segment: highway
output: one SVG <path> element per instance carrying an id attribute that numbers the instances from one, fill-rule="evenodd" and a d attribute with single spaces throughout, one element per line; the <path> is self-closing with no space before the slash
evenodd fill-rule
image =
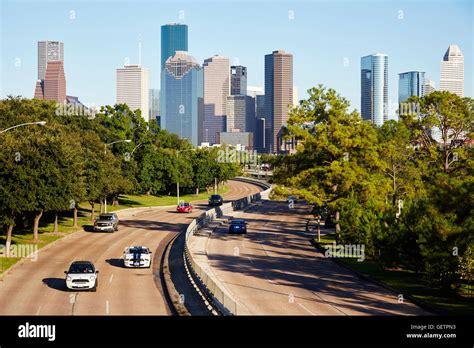
<path id="1" fill-rule="evenodd" d="M 119 211 L 120 227 L 116 233 L 99 233 L 80 231 L 65 237 L 39 251 L 37 261 L 25 260 L 4 275 L 0 280 L 0 315 L 168 315 L 172 314 L 164 295 L 159 274 L 162 255 L 168 242 L 207 207 L 207 201 L 193 203 L 195 208 L 192 214 L 176 214 L 174 208 L 164 207 L 153 209 L 148 208 Z M 99 284 L 97 292 L 70 292 L 65 288 L 64 273 L 72 262 L 79 260 L 93 261 L 99 272 Z M 153 251 L 153 266 L 149 269 L 126 269 L 121 267 L 120 259 L 125 248 L 132 245 L 145 245 Z M 255 185 L 229 180 L 229 192 L 223 195 L 225 201 L 237 199 L 262 190 Z"/>
<path id="2" fill-rule="evenodd" d="M 398 294 L 360 278 L 350 271 L 338 265 L 318 252 L 309 242 L 311 236 L 305 232 L 305 223 L 309 211 L 307 205 L 297 204 L 291 210 L 285 202 L 271 201 L 265 201 L 248 211 L 235 213 L 235 217 L 244 218 L 248 223 L 248 231 L 246 235 L 227 235 L 228 223 L 219 227 L 206 239 L 205 250 L 211 273 L 244 310 L 242 314 L 259 315 L 425 315 L 430 314 L 406 300 L 399 304 Z"/>

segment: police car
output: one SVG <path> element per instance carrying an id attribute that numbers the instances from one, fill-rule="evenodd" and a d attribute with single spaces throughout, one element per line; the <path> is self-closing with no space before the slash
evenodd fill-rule
<path id="1" fill-rule="evenodd" d="M 151 265 L 151 255 L 152 253 L 148 247 L 142 246 L 130 246 L 124 250 L 123 257 L 124 266 L 132 268 L 149 268 Z"/>

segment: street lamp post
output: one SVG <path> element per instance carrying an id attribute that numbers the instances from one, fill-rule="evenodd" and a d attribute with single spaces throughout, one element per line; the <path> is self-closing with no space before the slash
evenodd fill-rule
<path id="1" fill-rule="evenodd" d="M 30 125 L 41 125 L 43 126 L 48 122 L 44 121 L 39 121 L 37 122 L 29 122 L 16 125 L 5 129 L 0 131 L 0 134 L 7 132 L 9 130 L 11 130 L 20 127 Z"/>
<path id="2" fill-rule="evenodd" d="M 104 154 L 106 154 L 107 146 L 113 145 L 114 144 L 123 142 L 128 143 L 132 142 L 131 141 L 130 139 L 125 139 L 127 140 L 120 140 L 116 141 L 106 144 L 104 144 Z"/>
<path id="3" fill-rule="evenodd" d="M 126 142 L 124 143 L 129 143 L 132 141 L 129 139 L 125 139 L 127 140 L 120 140 L 116 141 L 106 144 L 104 144 L 104 154 L 106 154 L 107 146 L 112 145 L 117 143 Z M 104 213 L 107 213 L 107 197 L 105 197 L 104 200 Z"/>

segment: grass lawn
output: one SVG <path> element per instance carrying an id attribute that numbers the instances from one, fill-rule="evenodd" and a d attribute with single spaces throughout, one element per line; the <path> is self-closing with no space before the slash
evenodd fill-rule
<path id="1" fill-rule="evenodd" d="M 40 221 L 39 232 L 39 243 L 34 243 L 31 226 L 26 230 L 14 230 L 12 238 L 12 244 L 36 244 L 38 249 L 54 241 L 83 228 L 83 226 L 91 224 L 90 216 L 91 210 L 88 202 L 83 202 L 78 205 L 78 228 L 72 227 L 73 221 L 72 213 L 68 212 L 60 215 L 58 223 L 59 233 L 53 233 L 53 216 L 45 214 Z M 176 196 L 131 195 L 121 195 L 119 198 L 119 206 L 114 206 L 108 205 L 106 209 L 110 212 L 128 208 L 154 206 L 164 206 L 177 204 L 177 200 Z M 1 274 L 22 258 L 15 257 L 0 257 L 0 274 Z M 187 194 L 180 196 L 180 200 L 190 202 L 204 200 L 208 200 L 209 194 L 205 191 L 198 195 L 192 194 Z M 225 186 L 217 192 L 220 194 L 224 194 L 229 191 L 229 187 Z M 5 244 L 6 240 L 6 235 L 0 235 L 0 244 Z M 96 203 L 96 217 L 98 213 L 99 205 Z"/>
<path id="2" fill-rule="evenodd" d="M 175 196 L 161 195 L 163 196 L 145 195 L 121 195 L 119 198 L 120 205 L 116 206 L 112 206 L 108 205 L 107 210 L 111 212 L 127 208 L 139 207 L 154 206 L 160 206 L 177 205 L 177 197 Z M 180 201 L 192 202 L 196 201 L 207 200 L 210 195 L 205 190 L 198 195 L 192 194 L 180 195 Z M 218 194 L 224 195 L 229 190 L 228 186 L 224 186 L 222 189 L 218 190 Z M 90 205 L 87 203 L 83 203 L 80 205 L 90 212 Z"/>
<path id="3" fill-rule="evenodd" d="M 395 289 L 400 290 L 400 292 L 408 294 L 432 307 L 452 315 L 474 315 L 474 298 L 469 298 L 447 294 L 436 288 L 431 287 L 428 283 L 423 280 L 420 275 L 408 270 L 389 270 L 384 268 L 380 262 L 373 260 L 366 260 L 362 262 L 358 262 L 355 258 L 341 258 L 339 260 L 352 269 L 372 278 L 382 282 Z M 321 245 L 333 243 L 335 239 L 334 234 L 329 234 L 321 237 Z M 313 240 L 317 243 L 317 239 Z"/>

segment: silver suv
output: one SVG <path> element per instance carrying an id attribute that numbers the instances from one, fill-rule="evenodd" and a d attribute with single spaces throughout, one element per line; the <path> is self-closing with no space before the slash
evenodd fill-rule
<path id="1" fill-rule="evenodd" d="M 94 225 L 94 231 L 111 232 L 117 231 L 118 229 L 119 220 L 117 214 L 115 213 L 108 213 L 104 214 L 100 214 L 98 219 L 95 220 Z"/>

